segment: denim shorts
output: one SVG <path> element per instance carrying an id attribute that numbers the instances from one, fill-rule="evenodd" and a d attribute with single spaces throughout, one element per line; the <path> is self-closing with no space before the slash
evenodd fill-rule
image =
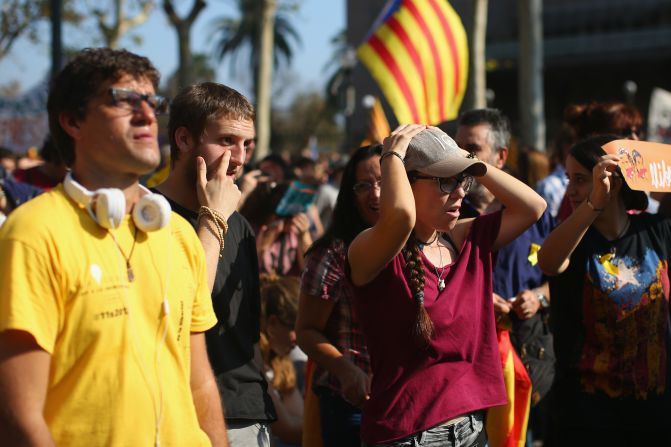
<path id="1" fill-rule="evenodd" d="M 449 425 L 440 424 L 423 431 L 402 439 L 382 444 L 376 444 L 377 447 L 488 447 L 487 438 L 484 429 L 484 410 L 470 414 L 460 421 Z"/>

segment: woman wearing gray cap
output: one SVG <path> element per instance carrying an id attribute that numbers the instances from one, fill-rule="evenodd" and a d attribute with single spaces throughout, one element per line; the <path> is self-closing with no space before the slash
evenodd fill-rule
<path id="1" fill-rule="evenodd" d="M 484 409 L 507 403 L 497 344 L 493 309 L 491 276 L 492 252 L 511 241 L 539 219 L 546 203 L 530 188 L 505 173 L 474 158 L 438 128 L 421 125 L 401 125 L 385 141 L 381 161 L 382 178 L 379 219 L 373 227 L 360 233 L 349 246 L 348 257 L 351 281 L 354 286 L 356 308 L 370 353 L 373 375 L 370 398 L 363 406 L 361 436 L 366 445 L 401 446 L 487 446 L 483 425 Z M 506 206 L 502 211 L 477 218 L 458 220 L 461 203 L 474 176 Z"/>

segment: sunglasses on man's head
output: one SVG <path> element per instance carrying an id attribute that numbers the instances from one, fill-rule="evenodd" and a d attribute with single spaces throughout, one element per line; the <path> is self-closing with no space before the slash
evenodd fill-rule
<path id="1" fill-rule="evenodd" d="M 142 101 L 146 102 L 154 112 L 157 115 L 167 114 L 169 107 L 169 102 L 167 98 L 159 95 L 152 95 L 144 94 L 128 89 L 114 88 L 110 88 L 109 92 L 113 100 L 114 105 L 122 107 L 128 106 L 135 112 L 139 111 L 141 107 Z"/>
<path id="2" fill-rule="evenodd" d="M 460 186 L 466 194 L 469 191 L 473 182 L 473 176 L 464 173 L 451 177 L 443 177 L 425 176 L 414 172 L 411 176 L 412 179 L 435 180 L 438 182 L 439 188 L 444 194 L 449 194 L 456 190 Z"/>

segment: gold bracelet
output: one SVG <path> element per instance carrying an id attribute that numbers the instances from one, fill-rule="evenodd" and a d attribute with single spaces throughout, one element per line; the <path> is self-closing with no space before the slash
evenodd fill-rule
<path id="1" fill-rule="evenodd" d="M 210 212 L 215 218 L 218 224 L 222 227 L 224 236 L 226 235 L 228 231 L 228 227 L 227 220 L 225 219 L 221 213 L 214 209 L 208 208 Z"/>
<path id="2" fill-rule="evenodd" d="M 225 236 L 228 231 L 228 223 L 218 211 L 206 206 L 201 206 L 198 215 L 198 221 L 204 216 L 208 218 L 208 227 L 218 238 L 220 245 L 220 252 L 219 257 L 222 258 L 225 242 Z M 213 223 L 214 229 L 211 227 Z"/>
<path id="3" fill-rule="evenodd" d="M 604 208 L 599 208 L 595 207 L 593 203 L 592 204 L 591 199 L 588 195 L 586 202 L 588 206 L 591 210 L 596 212 L 600 212 L 604 211 Z"/>

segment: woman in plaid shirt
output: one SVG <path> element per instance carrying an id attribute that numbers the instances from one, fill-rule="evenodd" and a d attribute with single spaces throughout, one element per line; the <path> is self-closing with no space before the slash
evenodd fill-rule
<path id="1" fill-rule="evenodd" d="M 302 276 L 299 309 L 296 325 L 298 344 L 318 366 L 314 378 L 314 391 L 319 394 L 322 436 L 325 447 L 339 447 L 360 446 L 361 406 L 370 394 L 370 361 L 360 328 L 352 304 L 352 292 L 345 275 L 345 257 L 348 244 L 362 231 L 376 223 L 379 213 L 380 179 L 380 161 L 381 145 L 362 147 L 356 151 L 345 168 L 331 224 L 324 236 L 315 242 L 306 255 L 306 266 Z"/>

